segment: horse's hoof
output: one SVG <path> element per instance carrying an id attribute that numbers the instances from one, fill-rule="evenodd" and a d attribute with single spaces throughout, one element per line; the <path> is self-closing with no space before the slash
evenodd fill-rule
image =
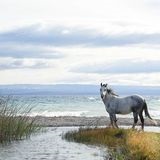
<path id="1" fill-rule="evenodd" d="M 132 127 L 131 130 L 135 130 L 135 127 Z"/>
<path id="2" fill-rule="evenodd" d="M 138 132 L 144 132 L 144 129 L 139 129 Z"/>

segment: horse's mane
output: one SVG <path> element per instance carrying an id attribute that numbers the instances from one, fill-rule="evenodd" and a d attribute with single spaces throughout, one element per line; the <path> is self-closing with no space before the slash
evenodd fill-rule
<path id="1" fill-rule="evenodd" d="M 109 88 L 110 89 L 107 89 L 109 94 L 116 96 L 120 96 L 114 92 L 113 89 Z"/>

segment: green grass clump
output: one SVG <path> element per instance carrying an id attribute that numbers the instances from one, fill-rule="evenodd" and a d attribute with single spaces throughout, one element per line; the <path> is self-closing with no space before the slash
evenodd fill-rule
<path id="1" fill-rule="evenodd" d="M 121 129 L 101 128 L 89 128 L 85 129 L 79 129 L 78 131 L 74 131 L 66 133 L 64 137 L 68 140 L 77 142 L 82 143 L 94 145 L 103 145 L 108 147 L 112 155 L 112 158 L 118 160 L 159 160 L 160 158 L 160 134 L 157 133 L 139 132 L 135 130 L 125 129 Z"/>
<path id="2" fill-rule="evenodd" d="M 29 137 L 31 134 L 39 129 L 39 126 L 36 126 L 34 123 L 34 118 L 30 118 L 28 115 L 31 109 L 31 107 L 20 107 L 13 102 L 15 101 L 11 98 L 1 97 L 0 100 L 0 143 L 13 141 L 14 140 L 21 140 L 21 139 Z"/>

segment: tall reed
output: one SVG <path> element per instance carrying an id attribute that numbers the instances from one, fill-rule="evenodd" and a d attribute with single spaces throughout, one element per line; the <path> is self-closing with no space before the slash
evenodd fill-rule
<path id="1" fill-rule="evenodd" d="M 8 97 L 0 97 L 0 143 L 7 142 L 9 142 L 13 140 L 18 140 L 29 137 L 31 134 L 39 129 L 39 127 L 34 124 L 35 119 L 28 116 L 31 110 L 31 108 L 29 104 L 27 107 L 19 106 L 19 104 L 14 102 L 14 98 Z"/>

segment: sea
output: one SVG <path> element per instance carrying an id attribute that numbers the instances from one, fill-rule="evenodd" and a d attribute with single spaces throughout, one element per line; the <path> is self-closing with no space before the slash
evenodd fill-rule
<path id="1" fill-rule="evenodd" d="M 12 106 L 17 106 L 23 110 L 24 107 L 24 109 L 28 108 L 32 108 L 29 114 L 31 116 L 41 116 L 50 117 L 71 116 L 78 116 L 87 117 L 104 116 L 108 116 L 108 114 L 105 109 L 105 107 L 99 95 L 14 95 L 16 96 L 9 97 L 10 101 L 10 104 L 12 104 Z M 155 119 L 160 119 L 160 96 L 155 96 L 151 95 L 153 96 L 143 96 L 146 100 L 148 107 L 149 112 L 151 116 Z M 127 115 L 117 115 L 120 117 L 133 117 L 131 113 Z"/>

